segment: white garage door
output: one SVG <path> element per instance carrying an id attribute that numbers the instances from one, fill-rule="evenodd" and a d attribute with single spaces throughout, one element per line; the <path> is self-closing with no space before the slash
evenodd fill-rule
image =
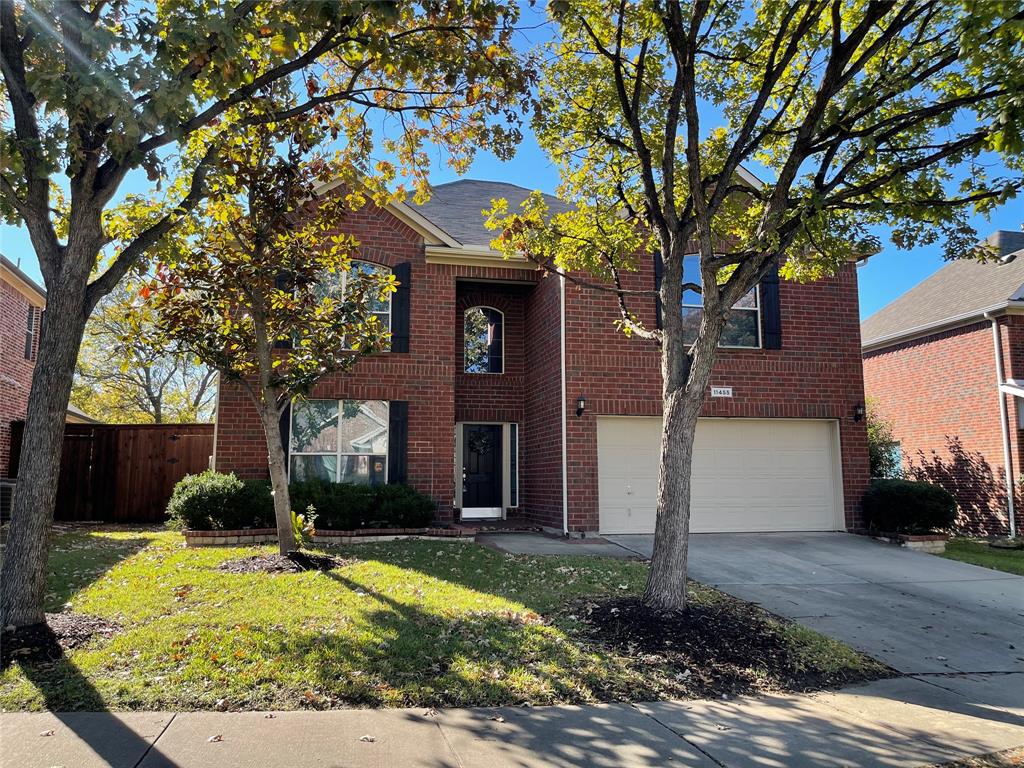
<path id="1" fill-rule="evenodd" d="M 691 532 L 798 531 L 825 531 L 842 529 L 834 422 L 804 420 L 700 419 L 696 432 L 691 505 Z M 654 533 L 661 427 L 660 418 L 600 417 L 598 423 L 600 533 Z"/>

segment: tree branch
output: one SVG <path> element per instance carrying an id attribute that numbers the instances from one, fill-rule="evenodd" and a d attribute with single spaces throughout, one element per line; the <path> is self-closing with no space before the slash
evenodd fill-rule
<path id="1" fill-rule="evenodd" d="M 126 247 L 122 251 L 104 273 L 99 276 L 90 283 L 87 290 L 87 307 L 91 310 L 100 298 L 110 292 L 145 252 L 149 248 L 167 234 L 184 215 L 192 211 L 205 195 L 205 180 L 207 174 L 219 155 L 220 143 L 215 141 L 209 147 L 194 171 L 188 195 L 175 207 L 157 222 L 141 233 Z"/>

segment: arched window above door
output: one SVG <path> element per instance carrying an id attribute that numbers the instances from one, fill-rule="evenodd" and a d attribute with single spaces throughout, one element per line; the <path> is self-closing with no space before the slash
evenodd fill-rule
<path id="1" fill-rule="evenodd" d="M 464 310 L 464 370 L 468 373 L 503 373 L 503 314 L 498 310 L 484 306 L 476 306 Z"/>

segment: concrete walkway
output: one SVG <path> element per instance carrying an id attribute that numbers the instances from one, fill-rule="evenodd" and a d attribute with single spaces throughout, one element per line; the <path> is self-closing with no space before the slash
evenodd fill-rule
<path id="1" fill-rule="evenodd" d="M 0 715 L 0 764 L 6 768 L 96 767 L 133 768 L 231 768 L 360 766 L 482 768 L 568 766 L 644 767 L 649 766 L 796 768 L 803 766 L 922 766 L 1024 745 L 1024 726 L 1011 716 L 965 706 L 956 694 L 916 679 L 895 679 L 814 695 L 783 695 L 722 701 L 661 702 L 652 704 L 451 710 L 340 710 L 323 712 L 243 713 L 21 713 Z"/>

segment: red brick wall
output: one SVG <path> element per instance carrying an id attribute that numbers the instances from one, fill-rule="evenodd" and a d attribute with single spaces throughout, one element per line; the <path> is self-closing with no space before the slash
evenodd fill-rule
<path id="1" fill-rule="evenodd" d="M 327 375 L 313 390 L 311 398 L 404 400 L 409 402 L 407 477 L 409 484 L 439 500 L 439 519 L 451 519 L 455 477 L 456 372 L 462 369 L 461 350 L 462 313 L 458 304 L 458 281 L 536 280 L 534 272 L 448 265 L 426 264 L 421 236 L 388 213 L 371 206 L 349 215 L 339 228 L 355 236 L 361 244 L 361 259 L 390 266 L 411 261 L 410 300 L 410 344 L 408 353 L 385 353 L 362 359 L 351 372 Z M 516 395 L 521 398 L 523 374 L 523 289 L 491 287 L 487 303 L 507 311 L 505 329 L 509 376 L 458 377 L 460 398 L 459 418 L 521 421 L 522 410 L 513 403 Z M 266 478 L 267 470 L 265 439 L 254 409 L 240 385 L 223 382 L 218 401 L 215 467 L 220 471 L 233 471 L 246 478 Z M 470 287 L 461 294 L 466 307 L 473 292 L 482 297 L 482 286 Z"/>
<path id="2" fill-rule="evenodd" d="M 863 402 L 856 268 L 848 264 L 837 277 L 808 284 L 781 282 L 782 350 L 722 349 L 714 366 L 711 385 L 733 387 L 733 398 L 706 399 L 703 416 L 727 417 L 835 419 L 839 421 L 846 523 L 849 528 L 859 526 L 859 503 L 868 482 L 868 471 L 865 424 L 852 421 L 853 408 Z M 618 312 L 613 296 L 582 289 L 570 289 L 567 296 L 567 342 L 570 526 L 578 531 L 598 529 L 596 418 L 600 415 L 661 415 L 661 379 L 658 352 L 649 342 L 625 336 L 614 329 Z M 654 299 L 633 299 L 630 307 L 650 328 L 655 322 Z M 630 281 L 633 288 L 647 288 L 654 285 L 651 265 Z M 581 393 L 587 397 L 586 413 L 580 419 L 575 416 L 575 398 Z"/>
<path id="3" fill-rule="evenodd" d="M 895 438 L 900 441 L 905 463 L 913 476 L 940 483 L 956 496 L 961 510 L 960 528 L 968 532 L 981 534 L 1006 533 L 1005 473 L 991 323 L 983 321 L 864 354 L 864 369 L 866 393 L 876 401 L 879 414 L 892 423 Z M 1024 317 L 1004 317 L 1000 321 L 1007 377 L 1024 376 Z M 1016 400 L 1007 396 L 1011 425 L 1011 445 L 1016 477 L 1020 475 L 1022 454 Z"/>
<path id="4" fill-rule="evenodd" d="M 562 531 L 561 398 L 560 351 L 560 312 L 559 279 L 550 276 L 542 279 L 527 298 L 525 310 L 526 326 L 526 371 L 524 401 L 524 424 L 521 437 L 521 496 L 524 508 L 533 519 L 543 525 L 556 530 Z"/>
<path id="5" fill-rule="evenodd" d="M 36 327 L 38 331 L 40 308 L 31 305 L 27 298 L 6 280 L 0 278 L 0 478 L 9 477 L 9 466 L 11 443 L 11 423 L 25 418 L 34 367 L 34 361 L 38 346 L 38 332 L 36 336 L 32 360 L 25 359 L 24 352 L 28 312 L 33 311 L 37 312 Z"/>
<path id="6" fill-rule="evenodd" d="M 455 399 L 456 421 L 510 422 L 521 424 L 523 419 L 523 387 L 525 372 L 525 297 L 532 286 L 503 286 L 461 282 L 457 286 L 456 312 L 452 320 L 455 327 Z M 465 373 L 464 344 L 464 313 L 467 309 L 483 305 L 503 312 L 503 374 Z"/>
<path id="7" fill-rule="evenodd" d="M 412 262 L 410 353 L 385 353 L 360 361 L 352 373 L 327 376 L 314 390 L 313 397 L 409 401 L 408 481 L 439 501 L 441 520 L 451 517 L 455 477 L 455 422 L 460 421 L 506 421 L 520 423 L 520 511 L 544 525 L 561 530 L 562 512 L 559 280 L 527 270 L 427 264 L 421 238 L 387 212 L 370 207 L 350 215 L 340 227 L 363 243 L 363 258 L 385 265 Z M 722 350 L 714 382 L 734 387 L 733 400 L 708 402 L 708 416 L 797 417 L 840 419 L 848 525 L 855 525 L 859 500 L 867 480 L 865 427 L 849 419 L 854 405 L 862 401 L 856 278 L 851 266 L 838 278 L 809 285 L 782 284 L 783 350 Z M 613 296 L 567 285 L 567 408 L 570 529 L 597 530 L 596 414 L 660 414 L 660 370 L 657 351 L 639 339 L 627 339 L 615 328 L 616 311 Z M 265 441 L 256 414 L 238 384 L 222 384 L 217 415 L 216 468 L 246 477 L 267 477 Z M 492 306 L 505 312 L 505 374 L 464 374 L 462 352 L 463 310 L 474 305 Z M 650 325 L 654 322 L 653 298 L 638 301 L 637 309 Z M 575 400 L 580 393 L 589 398 L 585 417 L 575 417 Z M 649 270 L 632 278 L 637 286 L 650 287 L 654 282 Z"/>

